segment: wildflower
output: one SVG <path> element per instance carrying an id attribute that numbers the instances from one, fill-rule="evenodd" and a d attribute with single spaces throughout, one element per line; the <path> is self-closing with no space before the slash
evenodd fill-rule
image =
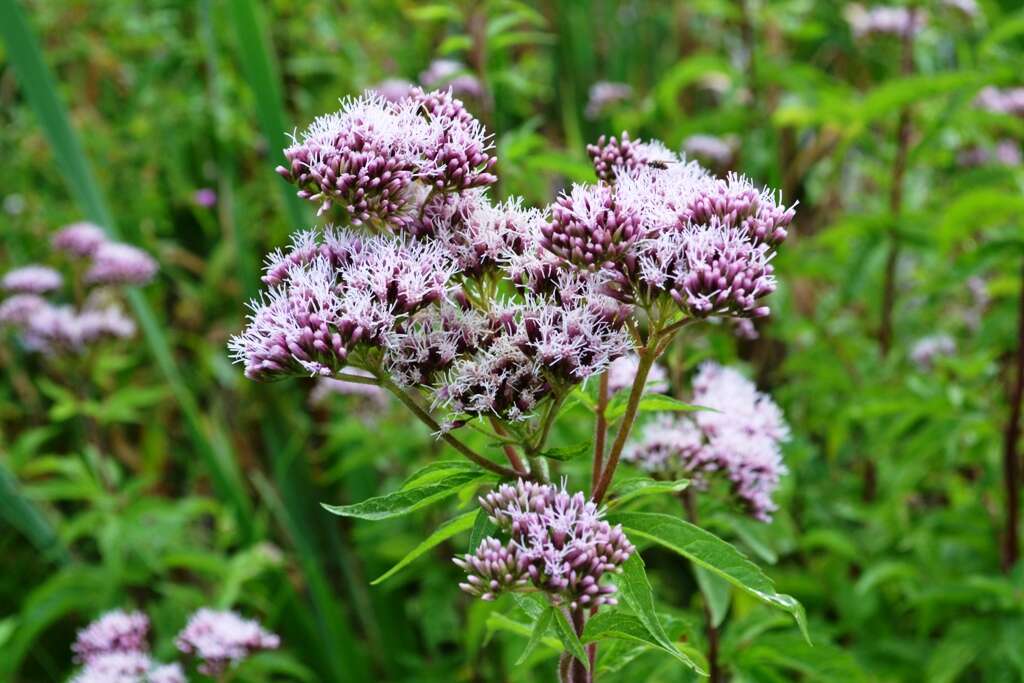
<path id="1" fill-rule="evenodd" d="M 327 377 L 323 377 L 317 381 L 310 394 L 310 404 L 319 405 L 327 401 L 331 395 L 355 396 L 366 399 L 376 406 L 381 407 L 387 404 L 387 393 L 378 386 Z M 345 373 L 363 377 L 373 377 L 369 372 L 356 368 L 350 368 Z"/>
<path id="2" fill-rule="evenodd" d="M 644 235 L 639 216 L 617 202 L 615 191 L 609 184 L 587 185 L 575 184 L 570 193 L 561 195 L 551 210 L 552 221 L 542 229 L 543 238 L 542 245 L 563 260 L 585 268 L 598 269 L 608 266 L 620 266 L 627 271 L 631 271 L 635 261 L 635 256 L 631 248 L 636 241 Z"/>
<path id="3" fill-rule="evenodd" d="M 470 73 L 465 65 L 457 61 L 448 59 L 436 59 L 430 63 L 427 69 L 420 73 L 419 80 L 425 89 L 450 89 L 454 94 L 477 98 L 482 97 L 483 89 L 478 79 Z"/>
<path id="4" fill-rule="evenodd" d="M 467 572 L 467 580 L 459 586 L 466 592 L 491 601 L 502 592 L 523 591 L 531 588 L 543 590 L 552 602 L 574 610 L 615 603 L 615 586 L 600 583 L 605 574 L 621 572 L 622 564 L 636 551 L 619 525 L 612 527 L 603 518 L 603 513 L 580 492 L 570 495 L 565 488 L 520 480 L 513 484 L 503 484 L 496 490 L 479 499 L 481 506 L 500 530 L 511 538 L 506 544 L 493 537 L 485 539 L 474 553 L 455 559 L 455 563 Z"/>
<path id="5" fill-rule="evenodd" d="M 112 285 L 124 284 L 137 285 L 148 283 L 154 276 L 157 270 L 157 263 L 149 254 L 133 246 L 121 243 L 105 242 L 98 247 L 92 255 L 92 263 L 85 275 L 85 281 L 91 284 Z"/>
<path id="6" fill-rule="evenodd" d="M 479 193 L 468 193 L 455 201 L 446 212 L 446 216 L 437 218 L 433 231 L 437 239 L 443 242 L 463 275 L 475 278 L 481 277 L 486 273 L 496 271 L 506 255 L 521 255 L 525 250 L 530 238 L 529 232 L 544 219 L 538 210 L 523 207 L 520 199 L 511 199 L 495 206 Z"/>
<path id="7" fill-rule="evenodd" d="M 147 683 L 187 683 L 183 669 L 178 663 L 164 665 L 157 665 L 150 669 L 147 675 Z"/>
<path id="8" fill-rule="evenodd" d="M 609 393 L 613 394 L 633 386 L 639 366 L 639 357 L 634 353 L 629 353 L 614 360 L 607 368 Z M 668 377 L 664 368 L 659 365 L 653 365 L 648 373 L 644 388 L 647 393 L 662 393 L 668 389 Z"/>
<path id="9" fill-rule="evenodd" d="M 734 495 L 757 520 L 770 521 L 772 512 L 776 509 L 772 496 L 786 470 L 782 462 L 779 444 L 789 438 L 789 430 L 778 406 L 737 371 L 711 362 L 703 364 L 693 380 L 693 402 L 710 410 L 699 411 L 693 416 L 661 415 L 645 427 L 639 440 L 627 449 L 622 457 L 647 471 L 664 477 L 691 476 L 699 487 L 705 487 L 718 472 L 730 482 Z"/>
<path id="10" fill-rule="evenodd" d="M 148 654 L 138 651 L 118 651 L 100 654 L 88 662 L 78 674 L 71 679 L 71 683 L 150 683 L 147 674 L 153 665 Z"/>
<path id="11" fill-rule="evenodd" d="M 482 124 L 469 113 L 461 101 L 453 97 L 452 90 L 427 92 L 415 88 L 409 99 L 418 105 L 429 121 L 427 136 L 421 142 L 423 160 L 415 177 L 427 186 L 443 192 L 460 192 L 493 184 L 498 179 L 491 172 L 497 160 L 490 153 L 492 145 L 489 136 Z"/>
<path id="12" fill-rule="evenodd" d="M 447 371 L 456 360 L 478 350 L 480 346 L 493 332 L 490 322 L 482 315 L 472 310 L 465 310 L 449 304 L 428 308 L 406 320 L 399 321 L 394 329 L 384 337 L 384 362 L 391 378 L 401 386 L 422 386 L 432 384 L 442 374 Z"/>
<path id="13" fill-rule="evenodd" d="M 39 313 L 50 306 L 49 302 L 36 294 L 16 294 L 0 302 L 0 325 L 6 325 L 19 327 L 27 325 L 30 320 Z"/>
<path id="14" fill-rule="evenodd" d="M 910 356 L 913 363 L 922 371 L 926 371 L 932 368 L 936 359 L 943 356 L 951 356 L 956 353 L 956 342 L 951 336 L 944 334 L 937 334 L 920 339 L 911 347 Z"/>
<path id="15" fill-rule="evenodd" d="M 975 167 L 989 164 L 1001 166 L 1012 167 L 1021 165 L 1023 158 L 1020 146 L 1016 141 L 1005 139 L 1000 141 L 991 149 L 979 146 L 968 147 L 960 151 L 957 157 L 958 165 L 965 167 Z"/>
<path id="16" fill-rule="evenodd" d="M 145 653 L 149 650 L 147 641 L 149 626 L 149 619 L 140 612 L 127 612 L 120 610 L 114 610 L 106 613 L 83 629 L 79 631 L 75 642 L 72 647 L 76 660 L 88 664 L 100 656 L 114 653 Z"/>
<path id="17" fill-rule="evenodd" d="M 198 188 L 193 195 L 193 199 L 196 204 L 202 207 L 211 208 L 217 204 L 218 197 L 216 192 L 210 188 Z"/>
<path id="18" fill-rule="evenodd" d="M 398 102 L 410 95 L 415 86 L 407 80 L 396 78 L 388 78 L 369 88 L 369 92 L 374 93 L 389 102 Z"/>
<path id="19" fill-rule="evenodd" d="M 9 271 L 0 280 L 0 287 L 9 292 L 25 294 L 41 294 L 61 288 L 63 280 L 59 272 L 45 266 L 32 264 Z"/>
<path id="20" fill-rule="evenodd" d="M 76 222 L 65 227 L 55 233 L 51 241 L 52 246 L 56 249 L 78 257 L 85 257 L 93 255 L 100 246 L 108 241 L 102 228 L 89 222 Z"/>
<path id="21" fill-rule="evenodd" d="M 846 11 L 846 17 L 856 38 L 890 35 L 899 37 L 918 34 L 925 26 L 926 14 L 918 9 L 896 6 L 876 6 L 866 9 L 858 4 L 851 4 Z"/>
<path id="22" fill-rule="evenodd" d="M 624 130 L 619 138 L 601 136 L 596 144 L 587 145 L 587 152 L 591 159 L 598 178 L 607 182 L 613 181 L 619 174 L 645 165 L 661 167 L 680 162 L 678 157 L 658 141 L 644 142 L 640 140 L 631 140 L 628 133 Z"/>
<path id="23" fill-rule="evenodd" d="M 584 112 L 586 117 L 590 119 L 597 119 L 611 109 L 616 106 L 627 101 L 633 97 L 633 89 L 629 84 L 605 81 L 597 81 L 589 88 L 589 98 Z"/>
<path id="24" fill-rule="evenodd" d="M 343 101 L 340 111 L 317 118 L 299 137 L 293 136 L 293 144 L 283 151 L 289 163 L 276 169 L 281 176 L 298 187 L 300 197 L 321 205 L 319 213 L 325 212 L 333 205 L 337 206 L 347 220 L 356 225 L 371 222 L 401 227 L 407 220 L 421 141 L 430 134 L 429 122 L 418 114 L 416 103 L 408 99 L 390 103 L 374 93 Z"/>
<path id="25" fill-rule="evenodd" d="M 207 608 L 201 608 L 191 616 L 186 626 L 178 635 L 176 641 L 178 649 L 184 653 L 196 656 L 200 660 L 199 671 L 210 676 L 218 676 L 229 666 L 237 664 L 257 651 L 279 648 L 280 640 L 278 636 L 265 630 L 257 621 L 243 618 L 233 611 L 217 611 Z"/>
<path id="26" fill-rule="evenodd" d="M 691 135 L 683 141 L 683 149 L 687 156 L 698 159 L 713 166 L 720 167 L 727 166 L 732 160 L 734 153 L 734 143 L 730 140 L 710 135 Z"/>

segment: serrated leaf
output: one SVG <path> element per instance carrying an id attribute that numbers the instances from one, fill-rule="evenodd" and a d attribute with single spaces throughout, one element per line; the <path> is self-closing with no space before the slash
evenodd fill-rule
<path id="1" fill-rule="evenodd" d="M 622 566 L 623 571 L 617 581 L 620 596 L 625 604 L 634 612 L 639 623 L 646 633 L 649 640 L 654 642 L 661 649 L 671 654 L 682 663 L 703 675 L 707 675 L 696 663 L 678 650 L 667 634 L 655 610 L 652 588 L 646 575 L 644 563 L 639 553 L 635 552 Z"/>
<path id="2" fill-rule="evenodd" d="M 332 513 L 340 516 L 371 520 L 380 520 L 404 515 L 453 495 L 462 487 L 489 479 L 491 475 L 481 475 L 476 471 L 464 471 L 450 474 L 440 482 L 371 498 L 356 504 L 334 506 L 321 503 L 322 507 Z"/>
<path id="3" fill-rule="evenodd" d="M 589 661 L 584 647 L 579 637 L 565 615 L 560 609 L 550 605 L 547 610 L 552 616 L 556 634 L 566 650 L 582 663 L 585 669 L 589 670 Z"/>
<path id="4" fill-rule="evenodd" d="M 645 477 L 635 477 L 623 481 L 612 490 L 608 504 L 608 508 L 613 508 L 638 497 L 668 493 L 675 493 L 685 490 L 691 481 L 684 479 L 669 481 L 660 481 Z"/>
<path id="5" fill-rule="evenodd" d="M 624 512 L 611 515 L 610 522 L 623 525 L 629 535 L 650 540 L 678 553 L 696 564 L 705 568 L 763 602 L 788 612 L 795 620 L 805 638 L 810 642 L 804 609 L 796 599 L 788 595 L 778 593 L 770 579 L 740 551 L 730 544 L 707 531 L 676 517 L 655 513 Z"/>
<path id="6" fill-rule="evenodd" d="M 511 593 L 513 600 L 522 611 L 530 618 L 535 621 L 540 618 L 542 612 L 549 606 L 548 602 L 536 594 L 529 594 Z"/>
<path id="7" fill-rule="evenodd" d="M 470 511 L 445 522 L 390 569 L 375 580 L 371 581 L 371 585 L 377 585 L 390 578 L 429 550 L 459 533 L 470 529 L 474 523 L 478 511 Z"/>
<path id="8" fill-rule="evenodd" d="M 599 612 L 587 621 L 581 641 L 586 644 L 607 639 L 614 639 L 636 643 L 665 652 L 669 654 L 701 675 L 707 675 L 706 670 L 688 657 L 674 646 L 670 648 L 654 639 L 641 621 L 635 616 L 627 614 L 620 610 L 609 610 Z"/>
<path id="9" fill-rule="evenodd" d="M 576 444 L 571 446 L 551 448 L 540 452 L 539 455 L 546 458 L 564 462 L 573 460 L 591 452 L 593 446 L 589 441 L 584 443 Z"/>
<path id="10" fill-rule="evenodd" d="M 524 663 L 542 641 L 550 628 L 553 618 L 552 608 L 543 611 L 535 623 L 529 639 L 522 653 L 513 665 L 518 666 Z"/>

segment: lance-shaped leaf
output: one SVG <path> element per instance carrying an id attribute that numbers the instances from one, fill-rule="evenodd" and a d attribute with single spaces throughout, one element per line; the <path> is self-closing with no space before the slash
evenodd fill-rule
<path id="1" fill-rule="evenodd" d="M 610 495 L 608 507 L 613 508 L 633 499 L 642 496 L 680 492 L 689 486 L 690 481 L 686 479 L 671 481 L 660 481 L 647 477 L 635 477 L 623 481 L 614 488 Z"/>
<path id="2" fill-rule="evenodd" d="M 599 612 L 587 621 L 581 641 L 586 644 L 607 639 L 615 639 L 639 644 L 668 653 L 701 675 L 707 676 L 707 672 L 703 665 L 693 661 L 674 646 L 669 647 L 653 638 L 649 631 L 637 617 L 626 613 L 621 610 L 610 610 Z"/>
<path id="3" fill-rule="evenodd" d="M 550 606 L 545 610 L 552 614 L 552 620 L 554 624 L 556 634 L 566 650 L 582 663 L 585 669 L 589 670 L 589 660 L 584 647 L 572 624 L 570 624 L 566 616 L 560 608 Z"/>
<path id="4" fill-rule="evenodd" d="M 687 412 L 706 411 L 719 412 L 710 408 L 686 403 L 672 397 L 660 394 L 648 394 L 641 398 L 637 408 L 638 412 L 665 412 L 669 411 L 680 412 Z M 628 392 L 623 392 L 615 396 L 608 406 L 606 415 L 609 420 L 617 419 L 625 413 L 628 402 Z"/>
<path id="5" fill-rule="evenodd" d="M 712 625 L 717 628 L 723 621 L 728 611 L 731 600 L 731 586 L 723 579 L 700 566 L 694 566 L 695 577 L 702 593 L 707 603 L 711 618 Z"/>
<path id="6" fill-rule="evenodd" d="M 735 547 L 714 535 L 677 517 L 655 513 L 624 512 L 612 515 L 610 521 L 622 525 L 631 537 L 648 539 L 679 554 L 722 578 L 765 603 L 786 611 L 793 616 L 805 638 L 810 642 L 804 609 L 794 597 L 776 592 L 771 580 L 753 563 Z"/>
<path id="7" fill-rule="evenodd" d="M 385 519 L 404 515 L 453 495 L 466 486 L 491 479 L 493 475 L 481 475 L 479 471 L 463 471 L 450 474 L 438 482 L 399 491 L 366 500 L 356 504 L 335 506 L 321 504 L 327 511 L 340 516 L 372 520 Z"/>
<path id="8" fill-rule="evenodd" d="M 548 608 L 543 611 L 535 623 L 531 634 L 526 646 L 514 665 L 518 666 L 524 663 L 543 640 L 550 628 L 554 617 L 554 608 Z"/>
<path id="9" fill-rule="evenodd" d="M 449 539 L 459 533 L 471 529 L 478 511 L 472 510 L 445 522 L 390 569 L 385 573 L 371 582 L 371 585 L 377 585 L 391 577 L 428 551 L 444 541 Z"/>
<path id="10" fill-rule="evenodd" d="M 682 663 L 703 675 L 707 674 L 696 663 L 678 650 L 665 631 L 655 611 L 653 592 L 645 571 L 645 565 L 639 553 L 634 553 L 622 566 L 623 572 L 617 579 L 618 594 L 626 605 L 634 612 L 637 621 L 646 633 L 646 642 L 653 643 L 662 650 L 672 655 Z"/>
<path id="11" fill-rule="evenodd" d="M 492 535 L 497 529 L 497 525 L 492 522 L 486 510 L 481 508 L 477 512 L 470 535 L 468 552 L 473 553 L 479 548 L 481 542 L 486 538 Z"/>

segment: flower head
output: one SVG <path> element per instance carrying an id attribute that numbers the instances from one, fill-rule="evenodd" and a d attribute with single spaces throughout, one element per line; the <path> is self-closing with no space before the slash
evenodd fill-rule
<path id="1" fill-rule="evenodd" d="M 22 327 L 28 324 L 31 319 L 41 312 L 50 307 L 49 302 L 38 295 L 32 294 L 16 294 L 0 302 L 0 326 L 4 325 L 18 327 Z"/>
<path id="2" fill-rule="evenodd" d="M 419 80 L 423 87 L 429 89 L 450 89 L 454 94 L 471 97 L 480 97 L 484 92 L 478 79 L 470 73 L 465 65 L 457 61 L 449 59 L 436 59 L 430 63 L 427 69 L 420 73 Z"/>
<path id="3" fill-rule="evenodd" d="M 89 222 L 77 222 L 67 226 L 55 233 L 51 241 L 52 246 L 56 249 L 78 257 L 90 256 L 103 244 L 108 241 L 106 235 L 102 228 Z"/>
<path id="4" fill-rule="evenodd" d="M 343 100 L 341 109 L 337 112 L 319 117 L 283 152 L 289 163 L 276 169 L 281 176 L 298 186 L 299 197 L 321 204 L 321 214 L 335 204 L 352 224 L 370 222 L 402 226 L 407 221 L 412 197 L 411 188 L 417 168 L 421 141 L 430 134 L 428 121 L 419 115 L 416 103 L 408 99 L 392 103 L 373 93 L 358 98 Z"/>
<path id="5" fill-rule="evenodd" d="M 633 89 L 629 84 L 605 81 L 597 81 L 589 88 L 589 98 L 584 112 L 587 117 L 595 120 L 617 105 L 625 102 L 633 97 Z"/>
<path id="6" fill-rule="evenodd" d="M 218 611 L 207 608 L 201 608 L 191 616 L 186 626 L 178 635 L 176 641 L 178 649 L 184 653 L 193 655 L 201 660 L 199 671 L 212 677 L 218 675 L 231 665 L 235 665 L 257 651 L 279 648 L 280 640 L 278 636 L 266 630 L 256 621 L 243 618 L 233 611 Z"/>
<path id="7" fill-rule="evenodd" d="M 954 339 L 946 334 L 937 334 L 919 339 L 910 350 L 910 357 L 913 363 L 922 371 L 930 370 L 939 357 L 955 355 L 956 351 L 956 344 Z"/>
<path id="8" fill-rule="evenodd" d="M 414 89 L 410 98 L 429 121 L 428 137 L 421 141 L 423 158 L 416 177 L 422 183 L 437 190 L 452 192 L 463 192 L 472 188 L 483 187 L 495 183 L 498 178 L 491 172 L 497 160 L 490 152 L 492 146 L 490 138 L 482 124 L 469 113 L 461 101 L 453 97 L 451 90 L 430 92 Z"/>
<path id="9" fill-rule="evenodd" d="M 76 640 L 72 647 L 78 661 L 88 663 L 102 655 L 113 653 L 145 653 L 149 649 L 147 639 L 150 624 L 148 618 L 140 612 L 127 612 L 120 610 L 114 610 L 103 615 L 78 632 Z"/>
<path id="10" fill-rule="evenodd" d="M 646 425 L 639 440 L 629 447 L 622 457 L 649 472 L 668 477 L 683 475 L 693 477 L 699 486 L 706 486 L 717 473 L 729 481 L 735 496 L 755 518 L 767 522 L 776 508 L 772 496 L 786 470 L 782 462 L 779 444 L 789 438 L 789 430 L 778 406 L 737 371 L 711 362 L 702 365 L 693 381 L 693 402 L 710 410 L 698 411 L 694 417 L 664 414 Z"/>
<path id="11" fill-rule="evenodd" d="M 639 215 L 618 202 L 614 188 L 608 184 L 590 185 L 576 184 L 568 194 L 563 194 L 551 208 L 552 220 L 542 230 L 544 247 L 563 260 L 584 268 L 600 269 L 606 266 L 617 266 L 631 271 L 635 258 L 632 247 L 644 234 Z"/>
<path id="12" fill-rule="evenodd" d="M 603 518 L 603 513 L 580 492 L 570 495 L 565 488 L 521 480 L 504 485 L 480 499 L 480 504 L 500 530 L 511 538 L 506 544 L 495 538 L 485 539 L 475 553 L 456 559 L 456 563 L 468 572 L 467 582 L 459 585 L 466 591 L 490 601 L 500 592 L 522 590 L 530 585 L 547 593 L 551 600 L 572 609 L 614 604 L 615 586 L 600 584 L 604 574 L 620 572 L 622 565 L 635 550 L 619 526 L 612 527 Z"/>
<path id="13" fill-rule="evenodd" d="M 118 651 L 100 654 L 88 662 L 78 674 L 71 679 L 71 683 L 154 683 L 147 675 L 153 665 L 148 653 L 136 651 Z M 177 679 L 183 683 L 183 679 Z"/>
<path id="14" fill-rule="evenodd" d="M 9 271 L 0 279 L 0 287 L 9 292 L 25 294 L 40 294 L 59 289 L 63 282 L 61 275 L 54 269 L 40 265 L 32 264 Z"/>
<path id="15" fill-rule="evenodd" d="M 636 353 L 629 353 L 614 360 L 607 368 L 609 393 L 613 394 L 633 386 L 639 367 L 639 358 Z M 651 367 L 645 382 L 645 392 L 658 393 L 666 391 L 668 387 L 668 375 L 662 366 L 656 364 Z"/>
<path id="16" fill-rule="evenodd" d="M 409 81 L 399 78 L 388 78 L 370 87 L 369 92 L 374 93 L 389 102 L 397 102 L 407 97 L 412 91 L 415 86 Z"/>
<path id="17" fill-rule="evenodd" d="M 1000 89 L 993 86 L 987 86 L 980 91 L 975 99 L 975 107 L 994 113 L 1016 116 L 1024 116 L 1024 87 L 1019 87 Z"/>
<path id="18" fill-rule="evenodd" d="M 599 179 L 608 182 L 615 180 L 620 174 L 645 166 L 664 167 L 679 162 L 679 158 L 659 141 L 644 142 L 639 140 L 631 140 L 628 132 L 623 131 L 620 138 L 601 136 L 596 144 L 587 145 L 587 150 Z"/>
<path id="19" fill-rule="evenodd" d="M 688 157 L 695 158 L 714 167 L 719 167 L 727 166 L 734 157 L 734 144 L 732 140 L 722 138 L 711 135 L 696 134 L 686 138 L 683 142 L 683 150 Z"/>
<path id="20" fill-rule="evenodd" d="M 868 9 L 858 4 L 853 4 L 847 7 L 846 17 L 856 38 L 862 38 L 874 36 L 893 36 L 900 37 L 917 34 L 924 28 L 927 16 L 925 12 L 918 9 L 898 6 L 874 6 Z"/>
<path id="21" fill-rule="evenodd" d="M 144 251 L 128 244 L 111 242 L 105 242 L 98 247 L 92 255 L 92 263 L 85 276 L 86 281 L 91 284 L 110 285 L 126 284 L 131 285 L 141 285 L 149 282 L 157 272 L 157 262 Z"/>

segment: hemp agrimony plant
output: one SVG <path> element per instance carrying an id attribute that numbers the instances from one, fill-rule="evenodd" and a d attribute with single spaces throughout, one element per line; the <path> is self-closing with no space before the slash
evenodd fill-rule
<path id="1" fill-rule="evenodd" d="M 498 203 L 488 196 L 496 162 L 487 131 L 450 92 L 416 90 L 393 102 L 372 94 L 343 101 L 341 111 L 318 118 L 284 152 L 287 162 L 276 171 L 337 223 L 298 234 L 288 248 L 270 254 L 263 279 L 268 288 L 253 304 L 248 326 L 229 346 L 252 380 L 304 375 L 378 386 L 389 392 L 467 461 L 434 463 L 412 476 L 400 491 L 352 505 L 327 507 L 336 514 L 367 519 L 391 518 L 483 484 L 495 487 L 472 509 L 438 529 L 399 566 L 472 526 L 471 548 L 454 561 L 467 572 L 462 590 L 488 601 L 508 593 L 534 624 L 526 655 L 550 632 L 564 645 L 558 671 L 561 681 L 593 681 L 598 642 L 613 638 L 645 643 L 704 673 L 704 664 L 668 639 L 635 544 L 656 543 L 676 552 L 761 600 L 789 611 L 802 623 L 802 610 L 793 598 L 776 593 L 767 577 L 729 544 L 676 516 L 634 511 L 644 494 L 678 492 L 687 481 L 615 478 L 639 412 L 651 410 L 692 410 L 694 406 L 648 392 L 648 377 L 681 328 L 711 317 L 747 319 L 769 315 L 762 299 L 776 288 L 772 260 L 795 214 L 773 193 L 736 174 L 721 180 L 657 143 L 612 137 L 589 148 L 599 182 L 575 185 L 545 209 L 527 207 L 517 198 Z M 597 387 L 590 481 L 573 481 L 552 471 L 567 454 L 547 447 L 553 425 L 569 402 L 592 402 L 582 385 L 594 377 Z M 734 480 L 739 496 L 762 519 L 773 509 L 767 497 L 782 469 L 769 453 L 768 487 L 750 469 Z M 715 435 L 711 419 L 705 451 L 735 462 L 742 439 Z M 620 401 L 611 396 L 608 368 L 633 353 L 635 362 Z M 466 430 L 485 432 L 494 452 L 480 452 L 465 439 Z M 773 438 L 784 437 L 780 418 Z"/>

